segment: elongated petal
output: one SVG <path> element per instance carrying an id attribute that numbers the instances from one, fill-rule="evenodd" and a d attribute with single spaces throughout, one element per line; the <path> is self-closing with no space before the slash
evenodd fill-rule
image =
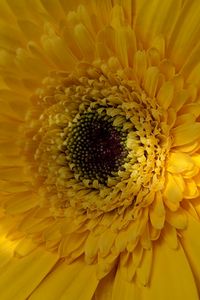
<path id="1" fill-rule="evenodd" d="M 37 249 L 29 255 L 21 259 L 19 258 L 12 258 L 6 267 L 6 271 L 5 269 L 3 273 L 2 271 L 0 277 L 0 282 L 1 296 L 3 299 L 8 300 L 15 298 L 20 299 L 26 299 L 32 292 L 40 283 L 52 269 L 56 263 L 58 259 L 57 255 L 53 254 L 41 249 Z M 7 287 L 12 280 L 12 289 Z M 15 278 L 15 280 L 12 279 Z"/>
<path id="2" fill-rule="evenodd" d="M 197 281 L 198 285 L 197 285 L 200 292 L 199 283 L 200 285 L 200 266 L 198 262 L 199 258 L 200 241 L 197 237 L 199 233 L 200 227 L 200 225 L 198 221 L 192 216 L 188 214 L 187 213 L 188 221 L 188 225 L 186 229 L 181 233 L 182 237 L 180 240 L 181 243 L 185 252 L 185 254 L 193 271 L 195 278 Z"/>
<path id="3" fill-rule="evenodd" d="M 183 250 L 181 247 L 176 250 L 170 249 L 164 241 L 155 245 L 154 252 L 154 259 L 152 269 L 152 275 L 150 285 L 142 291 L 143 297 L 145 299 L 159 299 L 168 300 L 172 295 L 172 290 L 174 299 L 191 299 L 198 300 L 198 295 L 194 278 L 190 266 Z M 177 273 L 178 275 L 178 281 L 177 278 Z"/>
<path id="4" fill-rule="evenodd" d="M 168 174 L 167 179 L 166 187 L 164 193 L 164 199 L 165 203 L 172 211 L 178 209 L 179 205 L 179 203 L 182 199 L 183 197 L 181 189 L 179 186 L 176 182 L 174 178 L 171 174 Z"/>
<path id="5" fill-rule="evenodd" d="M 83 263 L 82 259 L 72 264 L 68 265 L 64 262 L 57 266 L 54 270 L 54 272 L 47 276 L 38 289 L 31 295 L 30 300 L 35 300 L 43 298 L 48 298 L 49 300 L 60 299 L 64 300 L 65 299 L 77 300 L 81 299 L 86 300 L 90 300 L 92 297 L 97 286 L 98 282 L 95 275 L 95 265 L 88 266 Z M 88 286 L 88 281 L 90 283 Z"/>
<path id="6" fill-rule="evenodd" d="M 133 282 L 129 282 L 124 279 L 120 269 L 119 267 L 115 277 L 114 286 L 113 284 L 112 300 L 119 300 L 123 299 L 125 300 L 134 299 L 134 297 L 137 297 L 137 299 L 141 299 L 140 297 L 140 293 L 139 289 L 135 283 Z"/>

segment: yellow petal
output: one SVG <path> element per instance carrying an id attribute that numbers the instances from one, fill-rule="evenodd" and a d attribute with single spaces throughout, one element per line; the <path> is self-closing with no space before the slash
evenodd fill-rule
<path id="1" fill-rule="evenodd" d="M 92 297 L 96 289 L 98 282 L 96 278 L 95 271 L 96 265 L 87 265 L 83 260 L 79 260 L 69 265 L 62 261 L 43 281 L 41 285 L 34 291 L 29 300 L 39 300 L 44 299 L 53 300 L 58 299 L 63 300 L 67 299 L 74 300 L 91 300 Z"/>
<path id="2" fill-rule="evenodd" d="M 13 98 L 8 101 L 5 100 L 1 98 L 0 101 L 0 105 L 3 112 L 4 110 L 4 114 L 7 115 L 7 116 L 19 121 L 23 121 L 25 117 L 25 115 L 27 111 L 27 107 L 28 107 L 27 103 L 21 103 L 16 101 L 15 102 Z M 0 95 L 1 93 L 3 91 L 0 91 Z"/>
<path id="3" fill-rule="evenodd" d="M 175 89 L 176 92 L 181 92 L 184 88 L 184 80 L 183 75 L 179 74 L 176 74 L 172 80 L 171 81 L 173 82 Z M 179 101 L 178 104 L 179 106 Z"/>
<path id="4" fill-rule="evenodd" d="M 185 180 L 185 189 L 183 194 L 185 198 L 190 199 L 195 198 L 199 196 L 199 191 L 197 187 L 196 183 L 193 179 L 189 178 Z"/>
<path id="5" fill-rule="evenodd" d="M 184 172 L 183 175 L 185 179 L 195 179 L 193 178 L 199 174 L 199 168 L 198 167 L 194 165 L 194 168 L 190 170 Z"/>
<path id="6" fill-rule="evenodd" d="M 189 125 L 194 124 L 196 119 L 195 117 L 196 116 L 190 113 L 185 113 L 187 114 L 182 114 L 178 116 L 175 123 L 175 127 L 182 125 L 187 125 L 185 124 Z"/>
<path id="7" fill-rule="evenodd" d="M 5 49 L 9 51 L 12 49 L 17 49 L 17 48 L 22 46 L 23 37 L 21 33 L 16 26 L 14 27 L 10 26 L 7 22 L 4 26 L 4 24 L 1 24 L 0 29 L 0 44 L 1 48 Z"/>
<path id="8" fill-rule="evenodd" d="M 124 251 L 127 245 L 128 239 L 128 235 L 127 231 L 121 230 L 120 230 L 115 240 L 115 247 L 118 252 L 120 252 Z"/>
<path id="9" fill-rule="evenodd" d="M 183 231 L 181 233 L 181 237 L 180 241 L 183 247 L 194 275 L 197 282 L 197 286 L 200 293 L 200 267 L 199 260 L 200 246 L 200 242 L 199 238 L 196 238 L 199 236 L 200 228 L 200 223 L 198 219 L 198 221 L 189 214 L 187 214 L 188 220 L 188 224 L 187 228 Z"/>
<path id="10" fill-rule="evenodd" d="M 149 283 L 151 276 L 152 260 L 153 256 L 152 258 L 153 251 L 152 248 L 148 250 L 144 250 L 142 259 L 141 264 L 136 271 L 137 276 L 137 280 L 140 285 L 143 286 L 147 286 L 148 282 Z"/>
<path id="11" fill-rule="evenodd" d="M 166 59 L 164 59 L 160 64 L 160 69 L 162 73 L 164 73 L 165 76 L 167 80 L 168 80 L 172 79 L 175 75 L 175 68 L 171 61 L 170 61 Z"/>
<path id="12" fill-rule="evenodd" d="M 85 1 L 88 5 L 89 10 L 95 3 L 95 5 L 94 9 L 96 17 L 98 18 L 98 22 L 101 24 L 106 24 L 110 23 L 110 21 L 112 10 L 113 4 L 112 0 L 98 1 L 93 1 L 93 0 L 89 2 L 90 1 L 86 0 Z M 99 14 L 99 12 L 100 11 L 103 13 Z"/>
<path id="13" fill-rule="evenodd" d="M 44 7 L 48 12 L 57 22 L 61 19 L 65 17 L 64 12 L 60 5 L 59 1 L 49 0 L 41 0 L 41 4 L 42 3 Z"/>
<path id="14" fill-rule="evenodd" d="M 197 65 L 197 57 L 199 57 L 199 46 L 197 50 L 197 51 L 198 52 L 192 55 L 192 59 L 191 58 L 190 56 L 190 60 L 193 60 L 192 61 L 192 62 L 190 61 L 190 67 L 192 70 L 190 70 L 190 75 L 188 76 L 187 81 L 190 84 L 196 84 L 194 85 L 199 86 L 200 82 L 199 74 L 200 70 L 200 66 L 199 62 Z M 188 72 L 189 74 L 189 71 L 187 71 Z"/>
<path id="15" fill-rule="evenodd" d="M 179 111 L 183 106 L 188 99 L 188 94 L 187 90 L 185 90 L 181 89 L 180 91 L 176 91 L 173 99 L 171 105 L 175 110 L 175 111 Z M 174 81 L 173 79 L 173 83 L 174 85 Z"/>
<path id="16" fill-rule="evenodd" d="M 124 23 L 124 14 L 123 9 L 121 5 L 116 4 L 113 8 L 112 11 L 111 19 L 111 23 L 112 27 L 116 29 L 117 31 Z"/>
<path id="17" fill-rule="evenodd" d="M 125 14 L 127 21 L 127 23 L 131 25 L 131 27 L 132 27 L 135 15 L 136 6 L 134 2 L 132 0 L 129 0 L 125 1 L 121 1 L 120 3 L 122 6 L 125 12 L 124 14 Z"/>
<path id="18" fill-rule="evenodd" d="M 181 69 L 181 73 L 186 74 L 188 75 L 186 82 L 193 85 L 199 86 L 198 69 L 199 71 L 200 66 L 198 62 L 200 48 L 200 44 L 198 41 L 195 46 L 191 51 L 187 57 Z"/>
<path id="19" fill-rule="evenodd" d="M 113 269 L 110 273 L 101 280 L 100 280 L 99 284 L 96 289 L 94 299 L 97 300 L 111 300 L 112 296 L 113 282 L 114 282 L 115 274 L 115 269 Z"/>
<path id="20" fill-rule="evenodd" d="M 140 264 L 140 263 L 142 259 L 143 253 L 143 249 L 139 243 L 131 254 L 130 252 L 129 258 L 124 266 L 124 268 L 126 273 L 126 277 L 128 281 L 132 282 L 133 279 L 135 275 L 137 269 Z"/>
<path id="21" fill-rule="evenodd" d="M 172 152 L 170 155 L 168 162 L 167 169 L 169 172 L 176 173 L 181 173 L 190 170 L 194 167 L 194 163 L 190 156 L 187 154 L 179 152 Z"/>
<path id="22" fill-rule="evenodd" d="M 121 299 L 125 300 L 134 299 L 134 298 L 139 299 L 138 297 L 140 294 L 139 289 L 135 282 L 129 282 L 123 277 L 121 268 L 119 266 L 116 274 L 113 287 L 113 291 L 111 300 L 121 300 Z"/>
<path id="23" fill-rule="evenodd" d="M 73 251 L 78 249 L 81 245 L 83 248 L 83 245 L 87 237 L 87 235 L 83 233 L 72 233 L 72 234 L 67 236 L 63 238 L 59 246 L 59 250 L 58 250 L 61 257 L 63 257 L 71 255 Z M 85 249 L 81 250 L 84 251 L 84 250 Z"/>
<path id="24" fill-rule="evenodd" d="M 148 250 L 150 249 L 152 245 L 150 237 L 149 226 L 147 223 L 145 230 L 144 228 L 144 232 L 143 232 L 140 240 L 141 244 L 144 249 Z"/>
<path id="25" fill-rule="evenodd" d="M 97 254 L 99 245 L 99 236 L 95 236 L 94 234 L 90 233 L 86 241 L 85 246 L 85 258 L 87 263 L 91 263 L 95 258 Z"/>
<path id="26" fill-rule="evenodd" d="M 151 222 L 154 228 L 159 229 L 160 229 L 163 227 L 165 220 L 165 208 L 164 208 L 162 196 L 160 192 L 158 192 L 157 191 L 156 196 L 150 208 L 149 213 Z"/>
<path id="27" fill-rule="evenodd" d="M 64 67 L 67 71 L 74 69 L 76 62 L 76 57 L 72 54 L 67 45 L 62 39 L 54 34 L 48 35 L 44 35 L 42 38 L 42 44 L 47 55 L 49 59 L 51 59 L 54 64 L 55 62 L 55 65 L 63 70 Z"/>
<path id="28" fill-rule="evenodd" d="M 177 22 L 170 40 L 169 47 L 170 58 L 175 62 L 178 67 L 182 66 L 190 53 L 198 40 L 200 32 L 199 17 L 199 13 L 200 5 L 198 1 L 186 1 L 184 6 L 179 16 L 178 22 Z"/>
<path id="29" fill-rule="evenodd" d="M 47 228 L 43 233 L 45 240 L 48 241 L 54 240 L 61 239 L 62 234 L 61 233 L 60 227 L 61 227 L 60 223 L 55 221 L 52 225 Z"/>
<path id="30" fill-rule="evenodd" d="M 181 125 L 173 129 L 172 128 L 173 142 L 173 146 L 181 146 L 189 143 L 194 142 L 200 137 L 200 123 L 195 123 L 191 124 Z"/>
<path id="31" fill-rule="evenodd" d="M 144 76 L 144 88 L 149 96 L 152 97 L 154 97 L 156 93 L 157 89 L 158 82 L 159 76 L 159 71 L 157 67 L 149 67 L 147 70 L 145 75 Z"/>
<path id="32" fill-rule="evenodd" d="M 184 105 L 180 111 L 181 114 L 191 114 L 195 116 L 195 118 L 198 118 L 200 114 L 200 102 L 198 101 L 194 102 L 196 103 L 192 103 Z"/>
<path id="33" fill-rule="evenodd" d="M 85 59 L 89 59 L 89 60 L 93 59 L 94 55 L 95 48 L 94 43 L 94 42 L 91 35 L 87 29 L 83 24 L 79 24 L 75 27 L 74 31 L 76 38 L 77 43 L 79 47 L 82 51 L 83 55 Z"/>
<path id="34" fill-rule="evenodd" d="M 199 299 L 196 286 L 192 272 L 186 256 L 184 252 L 180 246 L 177 250 L 170 249 L 165 242 L 161 241 L 155 245 L 154 250 L 154 257 L 152 265 L 151 281 L 149 286 L 143 288 L 142 293 L 143 299 L 150 299 L 148 300 L 159 299 L 165 300 L 174 299 L 192 299 L 197 300 Z M 173 299 L 172 296 L 172 290 L 173 292 Z"/>
<path id="35" fill-rule="evenodd" d="M 115 35 L 116 39 L 115 44 L 116 44 L 116 48 L 117 56 L 122 65 L 122 66 L 126 67 L 130 66 L 131 68 L 133 65 L 133 63 L 134 55 L 136 51 L 136 38 L 134 32 L 131 28 L 127 26 L 128 27 L 123 27 L 116 30 L 116 34 Z"/>
<path id="36" fill-rule="evenodd" d="M 173 178 L 175 181 L 175 182 L 178 186 L 181 192 L 183 193 L 185 189 L 185 181 L 182 175 L 180 174 L 173 174 Z"/>
<path id="37" fill-rule="evenodd" d="M 160 55 L 159 51 L 155 48 L 151 48 L 147 50 L 148 58 L 149 61 L 151 66 L 158 66 L 160 62 Z"/>
<path id="38" fill-rule="evenodd" d="M 40 29 L 36 24 L 30 21 L 25 19 L 26 20 L 19 20 L 18 22 L 19 26 L 27 39 L 30 40 L 28 39 L 35 40 L 39 40 L 41 34 Z"/>
<path id="39" fill-rule="evenodd" d="M 8 192 L 15 193 L 29 191 L 30 189 L 30 188 L 25 182 L 23 183 L 19 181 L 9 181 L 9 182 L 4 180 L 0 180 L 0 187 L 1 191 L 8 193 Z"/>
<path id="40" fill-rule="evenodd" d="M 171 174 L 168 174 L 166 180 L 166 186 L 164 192 L 164 201 L 168 208 L 172 210 L 173 211 L 177 210 L 179 206 L 179 202 L 183 199 L 183 197 L 181 189 L 177 183 L 174 178 Z"/>
<path id="41" fill-rule="evenodd" d="M 58 260 L 57 255 L 53 254 L 42 249 L 38 248 L 38 249 L 32 252 L 31 254 L 21 258 L 17 258 L 15 257 L 10 260 L 6 267 L 0 275 L 0 285 L 1 295 L 2 299 L 6 300 L 15 299 L 24 299 L 28 298 L 33 291 L 47 275 L 51 270 L 54 266 Z M 12 288 L 8 288 L 11 281 L 12 281 Z"/>
<path id="42" fill-rule="evenodd" d="M 16 62 L 19 66 L 21 69 L 21 71 L 26 73 L 26 77 L 28 73 L 29 75 L 30 73 L 30 68 L 31 70 L 31 74 L 32 76 L 42 80 L 42 78 L 46 75 L 48 68 L 47 64 L 46 66 L 46 61 L 39 59 L 41 58 L 35 57 L 31 57 L 29 53 L 25 50 L 21 48 L 18 48 L 16 51 Z"/>
<path id="43" fill-rule="evenodd" d="M 196 153 L 193 155 L 192 156 L 192 160 L 195 162 L 196 166 L 200 168 L 200 154 Z"/>
<path id="44" fill-rule="evenodd" d="M 3 232 L 0 233 L 0 268 L 3 268 L 12 258 L 15 250 L 19 242 L 19 240 L 10 241 L 6 236 L 6 235 L 3 229 Z M 2 231 L 2 229 L 0 230 Z"/>
<path id="45" fill-rule="evenodd" d="M 59 0 L 60 3 L 66 15 L 68 15 L 69 12 L 77 9 L 77 8 L 80 4 L 80 0 L 68 0 L 66 3 L 66 0 Z M 82 5 L 83 4 L 88 4 L 89 2 L 89 7 L 91 8 L 93 2 L 94 5 L 94 1 L 92 1 L 92 4 L 90 0 L 81 0 Z M 48 6 L 48 2 L 46 2 L 47 7 Z"/>
<path id="46" fill-rule="evenodd" d="M 177 115 L 175 111 L 171 106 L 170 108 L 168 108 L 167 120 L 167 124 L 168 124 L 170 129 L 173 128 L 176 121 Z"/>
<path id="47" fill-rule="evenodd" d="M 32 239 L 29 239 L 25 238 L 21 240 L 16 247 L 14 252 L 15 256 L 19 257 L 23 257 L 27 255 L 32 252 L 32 251 L 38 247 L 37 243 L 34 243 Z"/>
<path id="48" fill-rule="evenodd" d="M 37 198 L 36 194 L 32 193 L 30 192 L 32 191 L 17 193 L 13 193 L 5 197 L 5 202 L 4 206 L 6 211 L 11 214 L 17 214 L 25 212 L 37 206 L 38 204 Z"/>
<path id="49" fill-rule="evenodd" d="M 14 141 L 14 147 L 16 147 L 16 139 L 22 138 L 21 137 L 18 129 L 20 122 L 19 124 L 19 120 L 14 119 L 9 116 L 3 115 L 0 114 L 0 129 L 1 141 L 9 142 Z M 13 129 L 14 128 L 17 130 L 13 131 Z"/>
<path id="50" fill-rule="evenodd" d="M 96 41 L 97 52 L 98 56 L 102 59 L 110 58 L 113 54 L 115 49 L 115 33 L 114 29 L 110 26 L 106 27 L 97 34 L 97 43 Z"/>
<path id="51" fill-rule="evenodd" d="M 185 210 L 181 208 L 180 208 L 175 212 L 171 212 L 170 210 L 166 210 L 166 221 L 172 226 L 178 229 L 185 229 L 187 226 L 187 218 Z"/>
<path id="52" fill-rule="evenodd" d="M 117 260 L 118 256 L 118 254 L 116 254 L 116 255 L 112 253 L 107 256 L 102 258 L 99 255 L 98 259 L 97 270 L 97 275 L 98 279 L 102 279 L 104 277 L 115 267 L 118 262 Z"/>
<path id="53" fill-rule="evenodd" d="M 67 44 L 69 48 L 75 57 L 80 61 L 82 60 L 83 56 L 83 54 L 80 48 L 77 43 L 76 38 L 74 34 L 73 27 L 72 28 L 70 27 L 65 27 L 63 30 L 63 38 L 68 41 Z"/>
<path id="54" fill-rule="evenodd" d="M 1 19 L 7 22 L 13 22 L 13 16 L 6 0 L 2 0 L 4 1 L 1 1 L 1 8 L 0 15 Z"/>
<path id="55" fill-rule="evenodd" d="M 153 38 L 161 33 L 161 32 L 168 36 L 170 35 L 172 29 L 177 17 L 179 10 L 181 6 L 181 1 L 163 1 L 162 3 L 158 0 L 154 0 L 150 2 L 145 1 L 139 10 L 138 15 L 136 18 L 136 29 L 139 36 L 146 42 L 150 42 Z M 159 14 L 157 13 L 159 10 Z"/>
<path id="56" fill-rule="evenodd" d="M 174 87 L 172 82 L 168 81 L 163 84 L 160 89 L 157 96 L 157 100 L 160 106 L 164 108 L 164 109 L 168 109 L 173 99 L 174 93 Z"/>
<path id="57" fill-rule="evenodd" d="M 16 178 L 16 174 L 18 174 L 18 180 L 21 181 L 25 181 L 23 182 L 27 181 L 27 176 L 24 172 L 24 168 L 22 167 L 18 167 L 12 166 L 14 167 L 2 167 L 0 170 L 0 179 L 7 180 L 13 180 L 13 182 Z"/>
<path id="58" fill-rule="evenodd" d="M 147 65 L 147 59 L 144 51 L 137 51 L 134 57 L 134 65 L 133 67 L 135 71 L 135 73 L 139 81 L 141 81 L 146 71 Z"/>
<path id="59" fill-rule="evenodd" d="M 19 228 L 22 232 L 25 231 L 30 234 L 37 233 L 42 231 L 50 226 L 51 226 L 52 223 L 54 223 L 54 218 L 52 217 L 46 217 L 45 214 L 41 217 L 43 218 L 39 218 L 33 214 L 35 214 L 35 208 L 32 212 L 32 209 L 31 212 L 27 212 L 26 215 L 19 225 Z"/>
<path id="60" fill-rule="evenodd" d="M 158 53 L 159 52 L 161 60 L 162 59 L 163 59 L 165 55 L 165 50 L 166 46 L 165 44 L 165 40 L 163 36 L 164 35 L 159 35 L 157 36 L 152 40 L 151 45 L 153 48 L 157 49 Z"/>
<path id="61" fill-rule="evenodd" d="M 200 213 L 198 212 L 200 212 L 199 209 L 199 205 L 195 205 L 195 202 L 193 205 L 192 203 L 187 201 L 188 200 L 186 200 L 182 202 L 182 206 L 185 211 L 186 211 L 197 220 L 199 220 Z M 198 199 L 196 199 L 197 201 L 198 203 Z M 196 201 L 194 200 L 193 200 L 194 202 Z"/>
<path id="62" fill-rule="evenodd" d="M 199 149 L 200 145 L 199 146 L 199 141 L 195 141 L 195 142 L 184 145 L 179 147 L 180 152 L 190 153 L 193 152 L 193 153 L 197 150 Z"/>
<path id="63" fill-rule="evenodd" d="M 37 18 L 36 20 L 38 21 L 41 19 L 40 15 L 41 14 L 43 16 L 44 19 L 45 15 L 45 10 L 43 9 L 41 4 L 40 1 L 29 1 L 28 4 L 25 0 L 21 0 L 20 2 L 16 0 L 7 0 L 7 2 L 13 12 L 17 18 L 18 19 L 23 19 L 25 15 L 28 19 L 31 19 L 33 16 L 34 12 L 36 12 Z M 41 13 L 39 14 L 38 12 L 40 12 Z"/>
<path id="64" fill-rule="evenodd" d="M 117 234 L 117 233 L 114 232 L 109 229 L 105 231 L 101 236 L 99 242 L 99 249 L 101 256 L 106 256 L 109 252 L 114 242 L 115 238 Z"/>
<path id="65" fill-rule="evenodd" d="M 161 234 L 164 238 L 164 239 L 170 248 L 175 249 L 177 249 L 178 245 L 177 233 L 175 228 L 169 224 L 167 223 L 165 223 L 165 225 Z"/>
<path id="66" fill-rule="evenodd" d="M 14 143 L 14 139 L 12 142 L 10 139 L 10 142 L 0 142 L 0 150 L 1 152 L 0 157 L 2 158 L 0 162 L 2 168 L 11 168 L 14 166 L 18 168 L 23 168 L 24 164 L 23 160 L 19 157 L 20 151 L 19 146 L 18 146 Z"/>
<path id="67" fill-rule="evenodd" d="M 90 10 L 86 8 L 87 7 L 83 5 L 79 5 L 77 11 L 77 17 L 79 17 L 79 18 L 91 34 L 94 39 L 96 36 L 96 31 L 98 30 L 95 25 L 94 27 L 92 16 L 91 18 Z"/>
<path id="68" fill-rule="evenodd" d="M 149 227 L 150 235 L 151 240 L 154 241 L 158 239 L 160 235 L 161 230 L 155 229 L 155 227 L 153 227 L 150 223 Z"/>

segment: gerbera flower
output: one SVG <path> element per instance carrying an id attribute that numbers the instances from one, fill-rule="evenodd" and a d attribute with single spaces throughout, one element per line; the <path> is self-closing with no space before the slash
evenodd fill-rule
<path id="1" fill-rule="evenodd" d="M 2 300 L 48 299 L 95 300 L 199 299 L 200 287 L 199 241 L 200 225 L 200 203 L 199 199 L 200 183 L 200 43 L 200 2 L 196 0 L 77 0 L 0 0 L 0 62 L 1 76 L 0 103 L 1 107 L 0 120 L 1 143 L 0 168 L 0 225 L 0 296 Z"/>

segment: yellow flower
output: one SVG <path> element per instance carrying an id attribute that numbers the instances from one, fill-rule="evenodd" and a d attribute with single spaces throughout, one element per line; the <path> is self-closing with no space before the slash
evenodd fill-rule
<path id="1" fill-rule="evenodd" d="M 200 291 L 199 237 L 200 231 L 200 67 L 200 1 L 194 0 L 0 0 L 0 68 L 1 72 L 0 89 L 0 130 L 1 134 L 0 149 L 0 296 L 2 300 L 48 299 L 93 300 L 138 300 L 199 299 Z"/>

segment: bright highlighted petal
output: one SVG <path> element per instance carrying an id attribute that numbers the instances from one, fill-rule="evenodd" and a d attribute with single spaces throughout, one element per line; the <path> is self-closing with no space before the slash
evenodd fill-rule
<path id="1" fill-rule="evenodd" d="M 173 146 L 180 146 L 194 142 L 198 139 L 200 138 L 200 123 L 195 123 L 188 125 L 189 124 L 183 125 L 181 125 L 173 129 L 172 132 L 174 140 L 173 141 Z"/>
<path id="2" fill-rule="evenodd" d="M 168 206 L 170 210 L 174 211 L 178 209 L 180 201 L 183 199 L 183 195 L 181 190 L 177 183 L 176 182 L 173 176 L 174 175 L 168 174 L 167 179 L 166 187 L 164 193 L 164 200 L 166 205 Z"/>
<path id="3" fill-rule="evenodd" d="M 194 163 L 192 159 L 189 155 L 183 153 L 175 152 L 173 153 L 171 153 L 168 164 L 168 171 L 174 173 L 181 173 L 190 170 L 194 167 Z"/>
<path id="4" fill-rule="evenodd" d="M 169 224 L 178 229 L 185 229 L 187 226 L 187 218 L 186 211 L 181 208 L 176 211 L 176 214 L 175 214 L 169 210 L 166 210 L 166 220 Z"/>

